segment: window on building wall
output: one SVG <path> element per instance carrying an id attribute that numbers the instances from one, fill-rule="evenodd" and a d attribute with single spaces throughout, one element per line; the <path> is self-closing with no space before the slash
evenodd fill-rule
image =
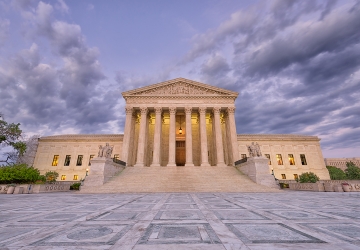
<path id="1" fill-rule="evenodd" d="M 290 165 L 295 165 L 295 162 L 293 154 L 288 154 L 288 157 Z"/>
<path id="2" fill-rule="evenodd" d="M 298 180 L 298 174 L 294 174 L 294 180 Z"/>
<path id="3" fill-rule="evenodd" d="M 246 154 L 241 154 L 241 159 L 243 159 L 247 158 Z"/>
<path id="4" fill-rule="evenodd" d="M 286 175 L 285 174 L 281 174 L 282 178 L 282 179 L 286 179 Z"/>
<path id="5" fill-rule="evenodd" d="M 74 175 L 73 180 L 78 180 L 78 175 Z"/>
<path id="6" fill-rule="evenodd" d="M 54 155 L 52 163 L 52 166 L 58 166 L 58 163 L 59 155 Z"/>
<path id="7" fill-rule="evenodd" d="M 91 166 L 91 162 L 90 162 L 94 157 L 96 155 L 90 155 L 88 166 Z"/>
<path id="8" fill-rule="evenodd" d="M 70 164 L 71 159 L 71 155 L 66 155 L 65 159 L 64 166 L 69 166 Z"/>
<path id="9" fill-rule="evenodd" d="M 268 160 L 268 165 L 271 165 L 271 161 L 270 154 L 265 154 L 265 157 L 267 157 L 269 161 Z"/>
<path id="10" fill-rule="evenodd" d="M 300 154 L 301 161 L 302 165 L 307 165 L 307 163 L 306 159 L 305 154 Z"/>
<path id="11" fill-rule="evenodd" d="M 119 159 L 119 154 L 115 154 L 114 157 L 114 159 Z"/>
<path id="12" fill-rule="evenodd" d="M 82 165 L 83 155 L 78 155 L 76 166 L 81 166 Z"/>
<path id="13" fill-rule="evenodd" d="M 277 161 L 278 165 L 283 165 L 283 162 L 281 154 L 276 154 Z"/>
<path id="14" fill-rule="evenodd" d="M 66 180 L 66 175 L 61 175 L 61 180 Z"/>

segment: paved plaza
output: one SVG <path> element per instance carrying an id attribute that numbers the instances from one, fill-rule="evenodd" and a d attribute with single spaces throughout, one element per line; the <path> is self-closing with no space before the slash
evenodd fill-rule
<path id="1" fill-rule="evenodd" d="M 208 250 L 217 249 L 360 249 L 360 193 L 325 193 L 284 191 L 280 193 L 161 193 L 139 194 L 80 194 L 76 192 L 21 195 L 0 195 L 0 249 L 139 249 L 204 249 Z"/>

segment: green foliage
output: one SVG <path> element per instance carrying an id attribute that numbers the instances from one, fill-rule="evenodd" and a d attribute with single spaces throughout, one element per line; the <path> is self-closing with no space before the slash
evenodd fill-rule
<path id="1" fill-rule="evenodd" d="M 8 166 L 12 162 L 16 162 L 16 159 L 24 154 L 26 150 L 26 143 L 20 140 L 21 138 L 22 131 L 19 126 L 20 126 L 20 124 L 10 123 L 8 123 L 0 118 L 0 146 L 10 146 L 16 151 L 12 153 L 6 153 L 5 156 L 6 159 L 1 161 L 0 162 L 5 162 Z"/>
<path id="2" fill-rule="evenodd" d="M 360 178 L 360 168 L 356 166 L 353 162 L 352 163 L 351 161 L 346 163 L 347 169 L 345 171 L 347 178 L 347 179 L 354 180 L 359 180 Z"/>
<path id="3" fill-rule="evenodd" d="M 81 183 L 75 183 L 70 186 L 70 190 L 79 190 Z"/>
<path id="4" fill-rule="evenodd" d="M 281 189 L 282 187 L 282 189 L 285 188 L 289 188 L 289 184 L 285 183 L 279 183 Z"/>
<path id="5" fill-rule="evenodd" d="M 328 169 L 331 180 L 343 180 L 347 179 L 346 173 L 341 169 L 333 166 L 326 166 L 327 170 Z"/>
<path id="6" fill-rule="evenodd" d="M 315 183 L 320 180 L 319 179 L 319 178 L 315 173 L 311 172 L 304 172 L 306 173 L 302 173 L 299 177 L 299 182 L 302 183 Z"/>
<path id="7" fill-rule="evenodd" d="M 21 184 L 22 183 L 33 183 L 37 181 L 40 177 L 40 173 L 39 170 L 32 167 L 29 167 L 25 164 L 11 164 L 13 165 L 5 166 L 0 168 L 0 183 L 2 184 L 17 183 Z"/>
<path id="8" fill-rule="evenodd" d="M 56 180 L 59 175 L 56 171 L 49 171 L 45 173 L 45 177 L 46 181 L 51 183 L 56 181 Z"/>

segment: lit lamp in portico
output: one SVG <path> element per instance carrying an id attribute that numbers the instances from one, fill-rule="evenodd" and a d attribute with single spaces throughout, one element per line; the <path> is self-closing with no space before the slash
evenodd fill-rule
<path id="1" fill-rule="evenodd" d="M 181 135 L 183 131 L 182 132 L 181 123 L 181 115 L 180 117 L 180 123 L 179 134 Z"/>

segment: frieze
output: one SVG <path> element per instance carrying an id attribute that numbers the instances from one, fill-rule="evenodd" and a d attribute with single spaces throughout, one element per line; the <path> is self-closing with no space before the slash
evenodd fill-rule
<path id="1" fill-rule="evenodd" d="M 187 104 L 191 103 L 196 104 L 234 104 L 235 99 L 234 98 L 214 97 L 199 97 L 197 98 L 193 96 L 189 97 L 174 98 L 174 97 L 167 98 L 149 97 L 127 97 L 126 99 L 126 103 L 129 104 L 182 104 L 187 103 Z"/>

